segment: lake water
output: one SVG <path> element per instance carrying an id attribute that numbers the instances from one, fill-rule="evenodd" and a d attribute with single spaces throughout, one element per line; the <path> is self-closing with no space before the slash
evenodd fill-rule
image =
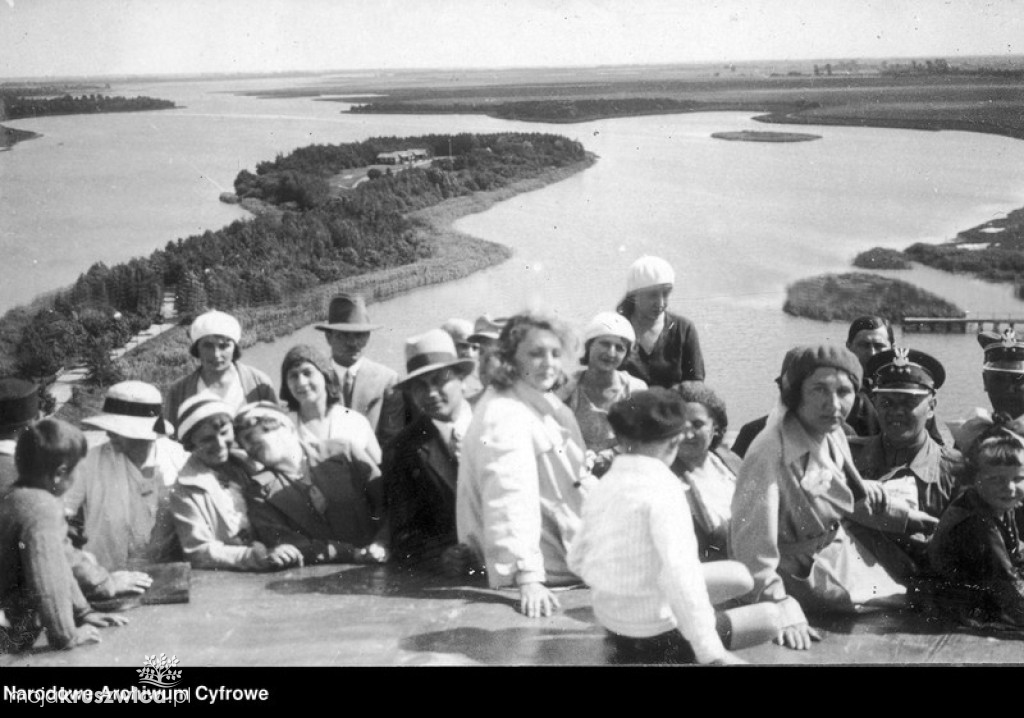
<path id="1" fill-rule="evenodd" d="M 387 325 L 371 339 L 369 354 L 403 372 L 403 338 L 455 316 L 513 313 L 527 306 L 547 306 L 580 328 L 597 311 L 613 308 L 623 293 L 626 268 L 643 252 L 662 255 L 676 267 L 678 278 L 671 308 L 697 322 L 710 382 L 726 398 L 734 427 L 768 409 L 781 356 L 793 344 L 821 339 L 845 341 L 846 323 L 819 323 L 782 314 L 785 285 L 817 273 L 849 271 L 852 256 L 875 245 L 901 249 L 916 241 L 937 242 L 1024 204 L 1024 143 L 996 136 L 840 127 L 799 127 L 823 139 L 793 144 L 726 142 L 709 137 L 715 131 L 765 129 L 744 113 L 711 113 L 618 119 L 574 125 L 526 124 L 473 116 L 379 116 L 339 114 L 339 104 L 298 99 L 262 100 L 230 93 L 273 86 L 280 81 L 227 82 L 117 87 L 117 94 L 165 97 L 188 107 L 181 110 L 120 115 L 42 118 L 6 124 L 46 135 L 0 155 L 0 250 L 5 255 L 0 310 L 22 302 L 39 292 L 68 284 L 94 260 L 113 262 L 149 252 L 177 238 L 226 224 L 244 213 L 217 200 L 220 191 L 229 190 L 237 172 L 305 144 L 356 141 L 371 136 L 457 132 L 550 131 L 576 138 L 601 158 L 591 169 L 542 190 L 520 196 L 457 223 L 461 231 L 512 246 L 516 255 L 507 263 L 454 283 L 424 289 L 370 307 L 374 321 Z M 938 356 L 950 375 L 940 399 L 940 415 L 952 419 L 985 402 L 980 379 L 981 350 L 972 336 L 908 335 L 907 343 Z M 1011 289 L 921 268 L 895 275 L 939 293 L 978 316 L 994 312 L 1024 317 L 1024 304 L 1013 298 Z M 326 347 L 321 334 L 308 327 L 276 343 L 250 348 L 246 359 L 277 378 L 280 359 L 290 345 L 304 340 Z"/>

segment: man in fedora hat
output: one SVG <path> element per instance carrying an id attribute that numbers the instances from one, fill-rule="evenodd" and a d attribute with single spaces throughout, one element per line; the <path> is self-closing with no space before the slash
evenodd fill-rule
<path id="1" fill-rule="evenodd" d="M 428 560 L 439 556 L 444 549 L 457 543 L 455 515 L 457 474 L 461 443 L 472 417 L 472 411 L 464 395 L 463 382 L 476 365 L 474 359 L 459 357 L 453 340 L 444 330 L 434 329 L 408 339 L 405 346 L 407 375 L 399 384 L 420 411 L 418 417 L 398 434 L 387 455 L 383 471 L 386 502 L 391 526 L 391 553 L 399 560 Z"/>
<path id="2" fill-rule="evenodd" d="M 324 332 L 331 350 L 335 381 L 344 406 L 367 416 L 382 447 L 401 430 L 405 423 L 405 408 L 401 392 L 394 390 L 399 377 L 395 371 L 364 356 L 363 352 L 369 340 L 371 331 L 380 329 L 382 325 L 371 323 L 363 297 L 359 295 L 340 294 L 330 302 L 328 322 L 315 327 Z"/>
<path id="3" fill-rule="evenodd" d="M 473 396 L 474 402 L 479 399 L 490 380 L 490 374 L 499 362 L 497 355 L 501 331 L 508 322 L 508 317 L 494 317 L 485 313 L 475 320 L 473 333 L 468 337 L 468 341 L 478 346 L 478 367 L 476 373 L 482 389 Z"/>
<path id="4" fill-rule="evenodd" d="M 441 328 L 451 336 L 459 359 L 472 359 L 476 363 L 479 358 L 481 348 L 479 343 L 469 340 L 474 332 L 474 324 L 468 320 L 459 318 L 453 318 L 446 321 Z M 481 393 L 484 387 L 478 376 L 478 364 L 475 364 L 473 371 L 463 379 L 464 395 L 471 399 Z"/>
<path id="5" fill-rule="evenodd" d="M 179 560 L 181 553 L 169 504 L 171 489 L 189 456 L 179 443 L 167 438 L 173 429 L 162 419 L 163 399 L 157 387 L 139 381 L 124 381 L 107 389 L 101 413 L 82 422 L 106 432 L 107 440 L 90 448 L 86 456 L 75 469 L 76 480 L 64 497 L 67 514 L 84 527 L 84 549 L 94 555 L 100 565 L 111 571 L 127 568 L 131 561 L 160 562 Z"/>
<path id="6" fill-rule="evenodd" d="M 38 387 L 33 383 L 19 378 L 10 377 L 0 379 L 0 497 L 17 481 L 17 473 L 14 462 L 14 456 L 17 439 L 22 430 L 36 420 L 39 415 Z"/>
<path id="7" fill-rule="evenodd" d="M 888 498 L 889 514 L 904 514 L 908 521 L 895 532 L 852 527 L 856 536 L 867 543 L 894 575 L 915 575 L 927 568 L 927 544 L 939 518 L 950 502 L 956 489 L 962 458 L 958 451 L 939 444 L 928 432 L 928 421 L 934 418 L 938 390 L 945 381 L 945 370 L 938 360 L 924 352 L 897 346 L 873 355 L 864 368 L 871 376 L 872 398 L 881 433 L 868 437 L 850 437 L 850 445 L 855 465 L 864 479 L 879 481 Z"/>

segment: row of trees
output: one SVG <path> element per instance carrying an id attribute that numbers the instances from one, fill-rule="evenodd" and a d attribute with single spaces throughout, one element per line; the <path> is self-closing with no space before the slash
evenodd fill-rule
<path id="1" fill-rule="evenodd" d="M 112 96 L 97 94 L 74 96 L 67 94 L 57 97 L 34 97 L 17 94 L 0 93 L 0 106 L 3 112 L 0 119 L 17 119 L 53 115 L 80 114 L 172 109 L 177 106 L 172 101 L 142 96 L 134 97 Z"/>
<path id="2" fill-rule="evenodd" d="M 166 244 L 166 248 L 112 267 L 97 263 L 30 320 L 0 328 L 10 338 L 18 332 L 14 351 L 19 374 L 49 375 L 76 358 L 86 358 L 95 376 L 116 376 L 109 362 L 110 348 L 123 345 L 130 336 L 160 318 L 166 292 L 174 291 L 175 308 L 185 321 L 210 307 L 221 309 L 272 304 L 305 289 L 367 272 L 411 263 L 431 255 L 431 247 L 422 241 L 405 214 L 454 196 L 499 187 L 585 158 L 581 144 L 552 134 L 497 134 L 375 139 L 349 145 L 307 147 L 258 165 L 256 174 L 242 171 L 234 184 L 241 198 L 255 198 L 284 208 Z M 381 176 L 339 196 L 329 194 L 326 179 L 345 157 L 376 157 L 377 152 L 414 147 L 448 147 L 449 143 L 463 153 L 427 168 L 415 168 Z"/>

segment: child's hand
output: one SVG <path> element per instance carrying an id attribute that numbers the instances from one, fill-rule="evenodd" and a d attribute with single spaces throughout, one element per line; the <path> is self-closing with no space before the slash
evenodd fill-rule
<path id="1" fill-rule="evenodd" d="M 520 585 L 520 609 L 523 614 L 531 618 L 546 617 L 552 615 L 560 606 L 558 599 L 549 589 L 539 582 L 529 582 Z"/>
<path id="2" fill-rule="evenodd" d="M 88 614 L 81 619 L 84 624 L 98 628 L 102 628 L 126 625 L 129 622 L 128 618 L 120 615 L 105 613 L 93 612 Z"/>
<path id="3" fill-rule="evenodd" d="M 151 585 L 153 581 L 152 577 L 144 572 L 132 571 L 116 571 L 111 574 L 115 595 L 132 594 L 140 594 L 145 592 Z"/>
<path id="4" fill-rule="evenodd" d="M 74 637 L 69 647 L 93 643 L 98 643 L 101 641 L 98 628 L 92 625 L 84 625 L 76 629 Z"/>
<path id="5" fill-rule="evenodd" d="M 784 627 L 781 631 L 779 635 L 775 640 L 776 644 L 781 645 L 798 650 L 806 650 L 810 648 L 812 641 L 820 641 L 821 637 L 819 633 L 805 622 Z"/>
<path id="6" fill-rule="evenodd" d="M 301 567 L 303 564 L 303 557 L 301 551 L 293 545 L 287 544 L 280 544 L 270 551 L 267 557 L 267 560 L 271 568 L 286 568 L 292 566 L 297 566 Z"/>

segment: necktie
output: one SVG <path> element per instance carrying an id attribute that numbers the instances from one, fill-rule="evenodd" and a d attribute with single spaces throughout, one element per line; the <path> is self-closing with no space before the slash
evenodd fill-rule
<path id="1" fill-rule="evenodd" d="M 343 383 L 342 391 L 344 404 L 346 408 L 351 408 L 352 404 L 352 397 L 354 378 L 351 371 L 346 371 Z"/>
<path id="2" fill-rule="evenodd" d="M 461 441 L 461 437 L 459 431 L 453 427 L 451 432 L 449 444 L 450 453 L 455 460 L 458 461 L 460 457 Z"/>

